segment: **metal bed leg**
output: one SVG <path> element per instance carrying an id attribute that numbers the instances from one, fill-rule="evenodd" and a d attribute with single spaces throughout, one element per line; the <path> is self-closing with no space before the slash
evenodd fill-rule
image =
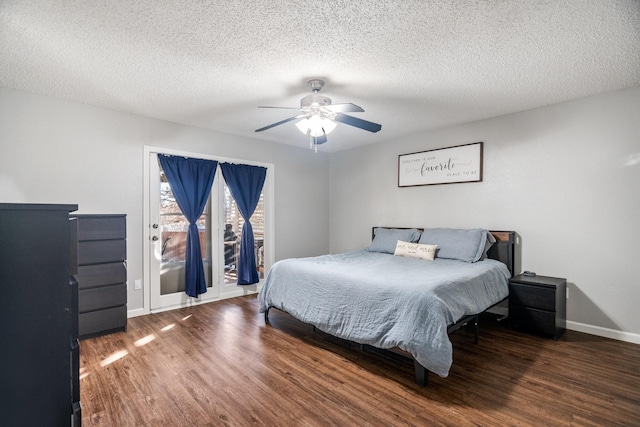
<path id="1" fill-rule="evenodd" d="M 270 323 L 269 322 L 269 312 L 270 308 L 267 308 L 265 312 L 264 313 L 264 319 L 266 324 Z"/>
<path id="2" fill-rule="evenodd" d="M 414 364 L 416 383 L 420 386 L 424 387 L 427 385 L 428 381 L 428 373 L 427 369 L 423 366 L 416 360 L 414 358 Z"/>
<path id="3" fill-rule="evenodd" d="M 479 315 L 475 316 L 473 320 L 474 336 L 474 344 L 478 345 L 479 326 Z"/>

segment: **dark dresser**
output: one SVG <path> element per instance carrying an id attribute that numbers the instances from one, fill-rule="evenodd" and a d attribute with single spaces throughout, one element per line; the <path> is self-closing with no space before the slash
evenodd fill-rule
<path id="1" fill-rule="evenodd" d="M 127 295 L 126 246 L 126 215 L 117 215 L 88 214 L 84 215 L 74 215 L 78 222 L 78 272 L 77 277 L 79 284 L 79 338 L 86 338 L 102 335 L 113 332 L 126 330 L 127 320 Z"/>
<path id="2" fill-rule="evenodd" d="M 552 336 L 556 340 L 564 333 L 566 326 L 566 279 L 546 276 L 526 276 L 521 274 L 510 279 L 509 286 L 509 317 L 511 327 L 515 329 L 519 328 Z"/>
<path id="3" fill-rule="evenodd" d="M 77 282 L 74 276 L 77 269 L 75 220 L 70 220 L 69 214 L 77 209 L 77 205 L 21 204 L 0 204 L 0 317 L 2 324 L 0 331 L 0 425 L 13 426 L 80 426 L 81 420 L 79 377 L 79 354 L 77 312 Z"/>

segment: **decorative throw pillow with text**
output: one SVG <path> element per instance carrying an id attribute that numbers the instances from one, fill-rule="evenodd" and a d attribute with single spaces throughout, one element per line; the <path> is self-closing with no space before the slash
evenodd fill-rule
<path id="1" fill-rule="evenodd" d="M 418 258 L 428 260 L 433 260 L 436 253 L 437 245 L 422 244 L 416 243 L 412 243 L 398 240 L 396 246 L 394 254 L 396 256 L 401 256 L 405 257 Z"/>

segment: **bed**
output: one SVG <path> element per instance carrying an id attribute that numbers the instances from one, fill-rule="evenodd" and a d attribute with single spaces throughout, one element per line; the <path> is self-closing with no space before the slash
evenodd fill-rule
<path id="1" fill-rule="evenodd" d="M 511 231 L 489 231 L 480 229 L 404 228 L 374 227 L 372 245 L 362 250 L 316 257 L 281 260 L 273 265 L 258 296 L 259 310 L 268 322 L 269 309 L 276 308 L 330 335 L 366 346 L 398 352 L 413 358 L 417 384 L 427 385 L 428 371 L 447 378 L 453 359 L 453 350 L 448 334 L 464 325 L 473 325 L 477 342 L 478 315 L 505 299 L 508 294 L 508 280 L 513 274 L 515 233 Z"/>

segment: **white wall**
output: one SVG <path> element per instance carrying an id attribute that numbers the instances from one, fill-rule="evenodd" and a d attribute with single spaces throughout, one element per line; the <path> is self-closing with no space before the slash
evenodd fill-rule
<path id="1" fill-rule="evenodd" d="M 275 164 L 276 259 L 345 251 L 367 246 L 373 225 L 472 227 L 516 230 L 521 236 L 522 268 L 569 279 L 568 319 L 572 328 L 607 335 L 640 342 L 640 317 L 636 314 L 640 301 L 640 127 L 640 87 L 431 132 L 394 141 L 328 155 L 180 125 L 71 102 L 0 88 L 0 202 L 51 203 L 78 203 L 80 213 L 124 213 L 128 215 L 128 280 L 142 278 L 143 145 L 149 145 Z M 397 188 L 397 155 L 402 154 L 484 140 L 484 182 L 404 188 Z M 129 309 L 142 308 L 142 291 L 129 291 Z"/>
<path id="2" fill-rule="evenodd" d="M 328 174 L 330 156 L 304 148 L 297 148 L 233 136 L 42 96 L 0 88 L 0 203 L 66 203 L 79 205 L 78 213 L 127 213 L 127 230 L 128 280 L 132 284 L 135 279 L 143 278 L 143 183 L 143 146 L 148 145 L 275 164 L 275 220 L 276 260 L 289 257 L 318 255 L 329 251 Z M 135 310 L 143 307 L 143 293 L 130 287 L 128 294 L 128 310 Z"/>
<path id="3" fill-rule="evenodd" d="M 570 290 L 567 308 L 570 328 L 640 343 L 640 222 L 640 87 L 630 89 L 430 132 L 394 141 L 333 154 L 331 158 L 331 251 L 335 253 L 364 247 L 370 242 L 372 226 L 473 227 L 516 231 L 521 237 L 522 269 L 535 271 L 540 274 L 567 278 Z M 397 167 L 398 155 L 479 141 L 484 141 L 484 182 L 401 188 L 397 188 Z"/>

